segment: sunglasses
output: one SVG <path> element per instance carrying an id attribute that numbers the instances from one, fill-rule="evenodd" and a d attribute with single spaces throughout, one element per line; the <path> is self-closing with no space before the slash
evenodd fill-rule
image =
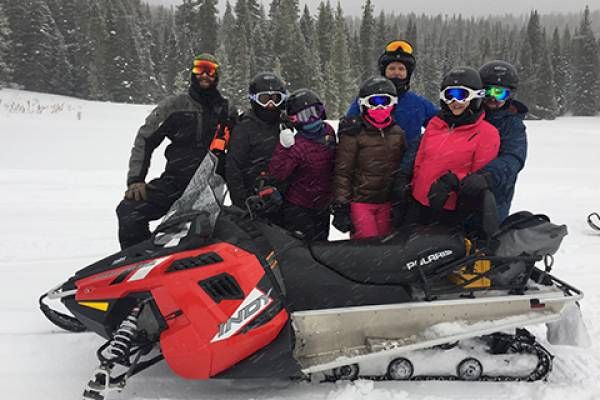
<path id="1" fill-rule="evenodd" d="M 386 94 L 373 94 L 359 99 L 359 104 L 366 107 L 371 109 L 376 108 L 387 108 L 397 104 L 397 97 Z"/>
<path id="2" fill-rule="evenodd" d="M 277 91 L 264 91 L 262 92 L 258 92 L 249 96 L 250 99 L 258 104 L 263 107 L 267 107 L 271 103 L 274 107 L 278 107 L 284 103 L 287 98 L 287 94 L 283 92 Z"/>
<path id="3" fill-rule="evenodd" d="M 485 97 L 485 90 L 474 90 L 470 88 L 462 86 L 449 86 L 440 92 L 440 100 L 444 101 L 447 105 L 455 101 L 461 103 L 465 103 L 474 99 L 481 98 Z"/>
<path id="4" fill-rule="evenodd" d="M 213 62 L 205 60 L 193 60 L 193 66 L 192 73 L 195 75 L 200 75 L 204 73 L 213 78 L 216 77 L 217 73 L 219 69 L 219 65 Z"/>
<path id="5" fill-rule="evenodd" d="M 505 101 L 509 98 L 511 93 L 509 89 L 504 87 L 498 86 L 489 86 L 485 88 L 485 97 L 490 98 L 492 98 L 498 101 Z"/>
<path id="6" fill-rule="evenodd" d="M 409 42 L 402 40 L 397 40 L 389 42 L 386 46 L 385 49 L 386 52 L 394 52 L 401 51 L 405 53 L 412 54 L 413 52 L 413 47 Z"/>
<path id="7" fill-rule="evenodd" d="M 323 105 L 319 104 L 314 104 L 302 110 L 295 114 L 288 115 L 289 120 L 294 124 L 307 124 L 323 118 L 325 111 Z"/>

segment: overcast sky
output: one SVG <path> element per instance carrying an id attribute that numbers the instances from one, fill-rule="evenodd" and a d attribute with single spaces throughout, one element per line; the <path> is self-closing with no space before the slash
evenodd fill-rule
<path id="1" fill-rule="evenodd" d="M 502 14 L 511 13 L 516 15 L 527 13 L 535 7 L 542 14 L 557 12 L 581 12 L 587 3 L 592 10 L 600 8 L 599 0 L 482 0 L 478 1 L 468 0 L 372 0 L 377 14 L 383 9 L 387 12 L 405 13 L 414 12 L 418 14 L 447 14 L 460 13 L 464 15 L 475 15 Z M 341 4 L 346 14 L 360 15 L 362 0 L 342 0 Z M 301 5 L 308 4 L 312 14 L 314 14 L 321 0 L 300 0 Z M 151 4 L 178 5 L 182 0 L 144 0 Z M 226 0 L 219 0 L 219 7 L 223 10 Z M 337 5 L 337 0 L 330 0 L 332 5 Z M 271 0 L 262 0 L 267 6 Z M 230 0 L 233 6 L 236 0 Z"/>

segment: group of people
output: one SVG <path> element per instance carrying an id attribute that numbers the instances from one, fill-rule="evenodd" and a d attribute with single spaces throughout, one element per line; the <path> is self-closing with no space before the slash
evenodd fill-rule
<path id="1" fill-rule="evenodd" d="M 131 154 L 127 190 L 117 210 L 121 248 L 127 248 L 150 237 L 148 222 L 161 217 L 181 194 L 208 150 L 220 155 L 219 172 L 225 177 L 233 205 L 245 208 L 247 199 L 266 187 L 278 188 L 266 217 L 289 230 L 299 232 L 308 240 L 326 240 L 329 234 L 330 217 L 333 213 L 333 226 L 357 239 L 388 235 L 393 229 L 412 224 L 431 224 L 462 225 L 476 223 L 483 195 L 489 191 L 495 195 L 499 223 L 508 216 L 518 173 L 523 168 L 528 150 L 523 120 L 528 109 L 513 97 L 519 82 L 515 68 L 507 62 L 497 60 L 486 63 L 478 70 L 467 67 L 455 67 L 445 75 L 440 86 L 440 108 L 410 90 L 410 83 L 416 64 L 412 45 L 403 39 L 388 43 L 378 62 L 380 74 L 365 81 L 336 130 L 328 120 L 325 106 L 316 93 L 306 88 L 287 93 L 285 81 L 272 72 L 262 72 L 253 78 L 249 86 L 250 109 L 241 115 L 231 110 L 227 101 L 218 91 L 219 65 L 214 56 L 202 54 L 194 58 L 188 93 L 167 98 L 155 108 L 137 134 Z M 164 174 L 145 184 L 151 154 L 166 136 L 171 142 L 166 150 L 167 165 Z"/>

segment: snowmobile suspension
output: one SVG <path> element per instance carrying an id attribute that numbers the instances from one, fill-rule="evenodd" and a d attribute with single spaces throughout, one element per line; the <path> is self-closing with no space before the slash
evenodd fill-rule
<path id="1" fill-rule="evenodd" d="M 151 352 L 155 344 L 151 342 L 140 344 L 135 343 L 138 335 L 138 318 L 147 300 L 135 306 L 130 313 L 122 322 L 109 341 L 98 349 L 97 354 L 100 364 L 84 389 L 83 400 L 104 400 L 110 392 L 119 392 L 123 390 L 128 378 L 136 374 L 162 360 L 164 356 L 160 355 L 145 361 L 141 362 L 141 357 Z M 118 365 L 128 368 L 125 372 L 117 376 L 112 376 L 113 369 Z"/>

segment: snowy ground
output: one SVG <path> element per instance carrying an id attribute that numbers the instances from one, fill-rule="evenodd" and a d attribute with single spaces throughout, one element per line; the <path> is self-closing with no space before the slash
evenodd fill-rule
<path id="1" fill-rule="evenodd" d="M 0 396 L 4 399 L 24 399 L 72 400 L 80 398 L 83 386 L 96 366 L 95 351 L 102 341 L 92 334 L 68 334 L 60 331 L 44 319 L 37 306 L 37 299 L 40 294 L 69 276 L 74 271 L 117 249 L 115 207 L 124 190 L 127 161 L 134 134 L 151 107 L 88 102 L 61 97 L 8 90 L 0 90 L 0 274 Z M 589 348 L 547 346 L 556 356 L 554 369 L 547 383 L 517 383 L 367 382 L 324 384 L 253 381 L 185 381 L 172 374 L 165 365 L 157 366 L 132 380 L 123 394 L 113 395 L 112 399 L 240 399 L 407 400 L 474 399 L 592 400 L 600 398 L 600 294 L 600 281 L 600 234 L 591 232 L 584 221 L 590 211 L 600 211 L 600 171 L 597 158 L 600 145 L 600 118 L 562 118 L 552 122 L 528 122 L 530 153 L 527 166 L 520 179 L 513 210 L 526 209 L 550 215 L 555 222 L 568 224 L 570 232 L 556 258 L 555 274 L 584 291 L 586 295 L 581 307 L 594 344 Z M 159 173 L 162 162 L 161 157 L 156 157 L 153 172 Z M 541 339 L 544 335 L 544 326 L 532 329 Z"/>

